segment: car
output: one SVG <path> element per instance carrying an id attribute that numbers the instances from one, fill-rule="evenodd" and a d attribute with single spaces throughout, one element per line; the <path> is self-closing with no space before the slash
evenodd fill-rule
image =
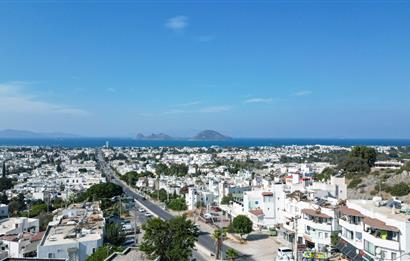
<path id="1" fill-rule="evenodd" d="M 277 251 L 277 254 L 276 261 L 293 261 L 294 259 L 293 251 L 289 248 L 285 247 L 279 247 Z"/>
<path id="2" fill-rule="evenodd" d="M 135 243 L 135 239 L 133 238 L 129 238 L 127 239 L 126 239 L 122 245 L 123 246 L 129 246 L 134 244 Z"/>
<path id="3" fill-rule="evenodd" d="M 153 215 L 150 213 L 146 212 L 144 215 L 147 217 L 151 217 Z"/>
<path id="4" fill-rule="evenodd" d="M 143 212 L 145 212 L 145 209 L 143 208 L 139 208 L 138 211 L 142 213 Z"/>

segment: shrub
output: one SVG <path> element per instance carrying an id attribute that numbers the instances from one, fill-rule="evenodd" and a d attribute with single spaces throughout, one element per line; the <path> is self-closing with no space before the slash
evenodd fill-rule
<path id="1" fill-rule="evenodd" d="M 410 192 L 410 186 L 407 184 L 403 182 L 400 183 L 395 185 L 389 188 L 389 191 L 391 195 L 396 196 L 404 196 L 409 194 Z"/>
<path id="2" fill-rule="evenodd" d="M 348 188 L 351 188 L 352 189 L 357 187 L 362 181 L 362 179 L 360 178 L 353 178 L 355 179 L 351 180 L 348 186 Z"/>
<path id="3" fill-rule="evenodd" d="M 174 199 L 173 199 L 169 202 L 168 207 L 169 208 L 176 211 L 182 211 L 187 210 L 187 206 L 184 199 L 182 198 L 176 198 Z"/>

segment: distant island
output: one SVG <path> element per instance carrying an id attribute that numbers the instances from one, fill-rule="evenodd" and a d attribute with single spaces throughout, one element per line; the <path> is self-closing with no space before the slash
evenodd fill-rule
<path id="1" fill-rule="evenodd" d="M 204 130 L 199 133 L 192 138 L 194 140 L 228 140 L 233 138 L 224 135 L 216 131 L 212 130 Z"/>
<path id="2" fill-rule="evenodd" d="M 200 132 L 196 135 L 192 137 L 187 138 L 175 137 L 162 133 L 148 135 L 146 136 L 140 133 L 137 134 L 135 138 L 137 140 L 199 140 L 204 141 L 208 140 L 213 141 L 218 141 L 229 140 L 233 138 L 224 135 L 216 131 L 212 130 L 205 130 Z"/>
<path id="3" fill-rule="evenodd" d="M 21 139 L 52 138 L 77 138 L 81 136 L 71 134 L 64 133 L 50 132 L 51 133 L 36 132 L 24 130 L 6 129 L 4 130 L 0 130 L 0 138 L 7 139 Z"/>
<path id="4" fill-rule="evenodd" d="M 154 133 L 150 135 L 146 136 L 141 133 L 139 133 L 136 135 L 136 139 L 139 140 L 172 140 L 176 139 L 168 135 L 163 133 L 155 134 Z"/>

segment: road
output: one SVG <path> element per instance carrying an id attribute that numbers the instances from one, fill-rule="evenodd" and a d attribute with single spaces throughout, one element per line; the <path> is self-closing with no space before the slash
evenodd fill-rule
<path id="1" fill-rule="evenodd" d="M 115 174 L 111 168 L 107 166 L 107 165 L 101 151 L 97 149 L 97 160 L 100 164 L 101 170 L 106 176 L 107 180 L 122 187 L 124 192 L 129 196 L 134 198 L 138 200 L 138 203 L 142 205 L 147 208 L 159 217 L 165 220 L 171 220 L 174 216 L 149 200 L 145 199 L 130 189 L 130 188 L 117 178 Z M 201 232 L 198 238 L 198 243 L 212 253 L 216 252 L 215 242 L 209 234 L 204 232 Z M 226 246 L 222 246 L 222 251 L 225 252 Z"/>

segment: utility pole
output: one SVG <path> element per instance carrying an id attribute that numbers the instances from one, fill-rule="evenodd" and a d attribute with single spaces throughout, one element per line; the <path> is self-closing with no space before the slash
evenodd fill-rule
<path id="1" fill-rule="evenodd" d="M 137 210 L 138 209 L 134 208 L 135 213 L 134 214 L 134 243 L 136 246 L 137 242 L 137 221 L 138 215 Z"/>
<path id="2" fill-rule="evenodd" d="M 294 218 L 295 233 L 294 242 L 294 249 L 295 261 L 298 261 L 298 219 L 300 218 L 297 214 Z"/>

